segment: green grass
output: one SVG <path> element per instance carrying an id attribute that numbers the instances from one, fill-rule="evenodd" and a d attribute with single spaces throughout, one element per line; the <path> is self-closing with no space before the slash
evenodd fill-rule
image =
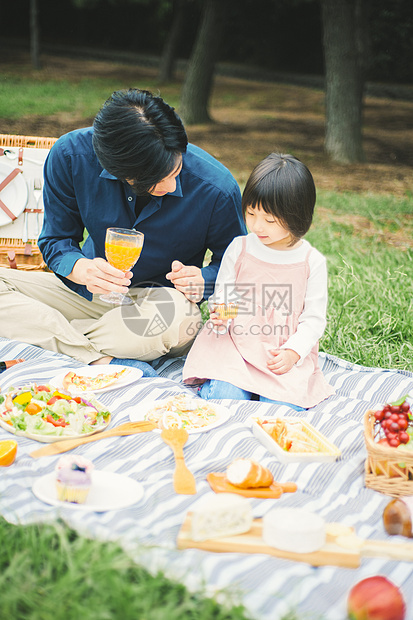
<path id="1" fill-rule="evenodd" d="M 413 243 L 413 201 L 410 196 L 403 199 L 390 196 L 385 197 L 353 193 L 341 194 L 322 192 L 317 202 L 329 211 L 329 217 L 316 215 L 313 226 L 307 237 L 328 259 L 329 291 L 328 320 L 325 334 L 320 343 L 320 349 L 348 360 L 364 365 L 413 370 Z M 402 233 L 402 237 L 396 240 L 400 246 L 389 245 L 389 233 Z M 355 220 L 353 225 L 351 215 L 367 218 L 363 221 Z M 344 223 L 338 216 L 346 216 Z"/>
<path id="2" fill-rule="evenodd" d="M 14 119 L 32 115 L 39 115 L 50 116 L 60 113 L 68 112 L 86 117 L 91 117 L 95 115 L 101 106 L 114 90 L 123 86 L 106 80 L 95 81 L 92 90 L 90 86 L 90 80 L 85 79 L 76 84 L 71 83 L 64 80 L 41 83 L 19 78 L 7 77 L 2 80 L 2 87 L 0 93 L 0 117 Z"/>
<path id="3" fill-rule="evenodd" d="M 161 573 L 154 575 L 134 563 L 116 543 L 103 543 L 83 538 L 60 523 L 49 525 L 14 526 L 0 518 L 0 599 L 1 617 L 16 620 L 125 620 L 245 620 L 249 617 L 241 606 L 225 607 L 212 598 L 188 592 L 184 586 L 168 579 Z"/>
<path id="4" fill-rule="evenodd" d="M 48 116 L 64 113 L 69 113 L 75 117 L 89 118 L 94 117 L 104 101 L 116 90 L 131 86 L 118 79 L 100 78 L 82 78 L 76 83 L 63 79 L 42 81 L 36 79 L 4 73 L 0 74 L 1 85 L 0 94 L 0 118 L 9 119 L 16 119 L 26 117 L 31 115 Z M 170 105 L 177 106 L 180 99 L 175 88 L 165 88 L 163 95 Z M 145 79 L 136 84 L 139 88 L 151 90 L 157 92 L 156 80 Z"/>

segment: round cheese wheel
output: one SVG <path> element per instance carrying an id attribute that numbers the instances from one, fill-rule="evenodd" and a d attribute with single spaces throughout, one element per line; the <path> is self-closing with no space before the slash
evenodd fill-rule
<path id="1" fill-rule="evenodd" d="M 326 528 L 324 520 L 319 516 L 314 513 L 304 509 L 298 508 L 277 508 L 270 511 L 263 516 L 263 539 L 266 544 L 284 551 L 299 553 L 310 553 L 318 550 L 325 544 L 326 536 Z"/>

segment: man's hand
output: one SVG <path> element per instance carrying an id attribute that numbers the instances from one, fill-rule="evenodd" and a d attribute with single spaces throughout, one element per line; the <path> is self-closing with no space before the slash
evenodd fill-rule
<path id="1" fill-rule="evenodd" d="M 171 271 L 166 275 L 166 279 L 170 280 L 178 291 L 182 292 L 189 301 L 196 303 L 202 300 L 205 284 L 201 269 L 195 266 L 186 266 L 176 259 L 171 266 Z"/>
<path id="2" fill-rule="evenodd" d="M 271 350 L 270 353 L 272 355 L 271 359 L 267 361 L 267 366 L 274 374 L 279 375 L 284 374 L 289 371 L 300 358 L 300 356 L 294 350 L 290 349 L 279 349 L 277 350 Z"/>
<path id="3" fill-rule="evenodd" d="M 105 259 L 101 258 L 88 259 L 86 258 L 81 258 L 75 264 L 71 273 L 67 278 L 76 283 L 86 285 L 86 287 L 92 294 L 104 294 L 112 291 L 124 294 L 128 294 L 128 287 L 131 283 L 131 279 L 133 275 L 131 271 L 124 272 L 111 266 Z"/>

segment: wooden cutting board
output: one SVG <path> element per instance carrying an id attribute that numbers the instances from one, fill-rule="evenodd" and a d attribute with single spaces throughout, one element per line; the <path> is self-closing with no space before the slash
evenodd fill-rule
<path id="1" fill-rule="evenodd" d="M 395 543 L 390 540 L 377 541 L 360 539 L 354 534 L 354 530 L 335 523 L 326 525 L 327 533 L 326 544 L 319 551 L 303 554 L 284 551 L 267 545 L 262 538 L 262 519 L 254 519 L 252 529 L 244 534 L 200 541 L 191 540 L 191 513 L 188 513 L 177 538 L 177 549 L 195 548 L 211 552 L 260 553 L 284 559 L 306 563 L 315 566 L 331 565 L 347 568 L 356 568 L 360 566 L 362 557 L 385 557 L 398 560 L 413 562 L 413 543 Z"/>
<path id="2" fill-rule="evenodd" d="M 231 484 L 226 479 L 226 473 L 217 473 L 211 472 L 206 477 L 208 482 L 212 490 L 217 493 L 233 493 L 250 498 L 269 498 L 278 499 L 283 493 L 288 492 L 294 493 L 297 489 L 297 485 L 293 482 L 281 483 L 274 482 L 268 487 L 252 488 L 242 489 Z"/>

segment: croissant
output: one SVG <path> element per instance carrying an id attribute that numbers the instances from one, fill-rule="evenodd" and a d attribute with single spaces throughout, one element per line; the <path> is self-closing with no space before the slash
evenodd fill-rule
<path id="1" fill-rule="evenodd" d="M 229 483 L 240 488 L 246 488 L 269 487 L 273 481 L 273 475 L 268 469 L 256 462 L 250 459 L 239 458 L 234 460 L 228 467 L 226 473 L 226 478 Z"/>

